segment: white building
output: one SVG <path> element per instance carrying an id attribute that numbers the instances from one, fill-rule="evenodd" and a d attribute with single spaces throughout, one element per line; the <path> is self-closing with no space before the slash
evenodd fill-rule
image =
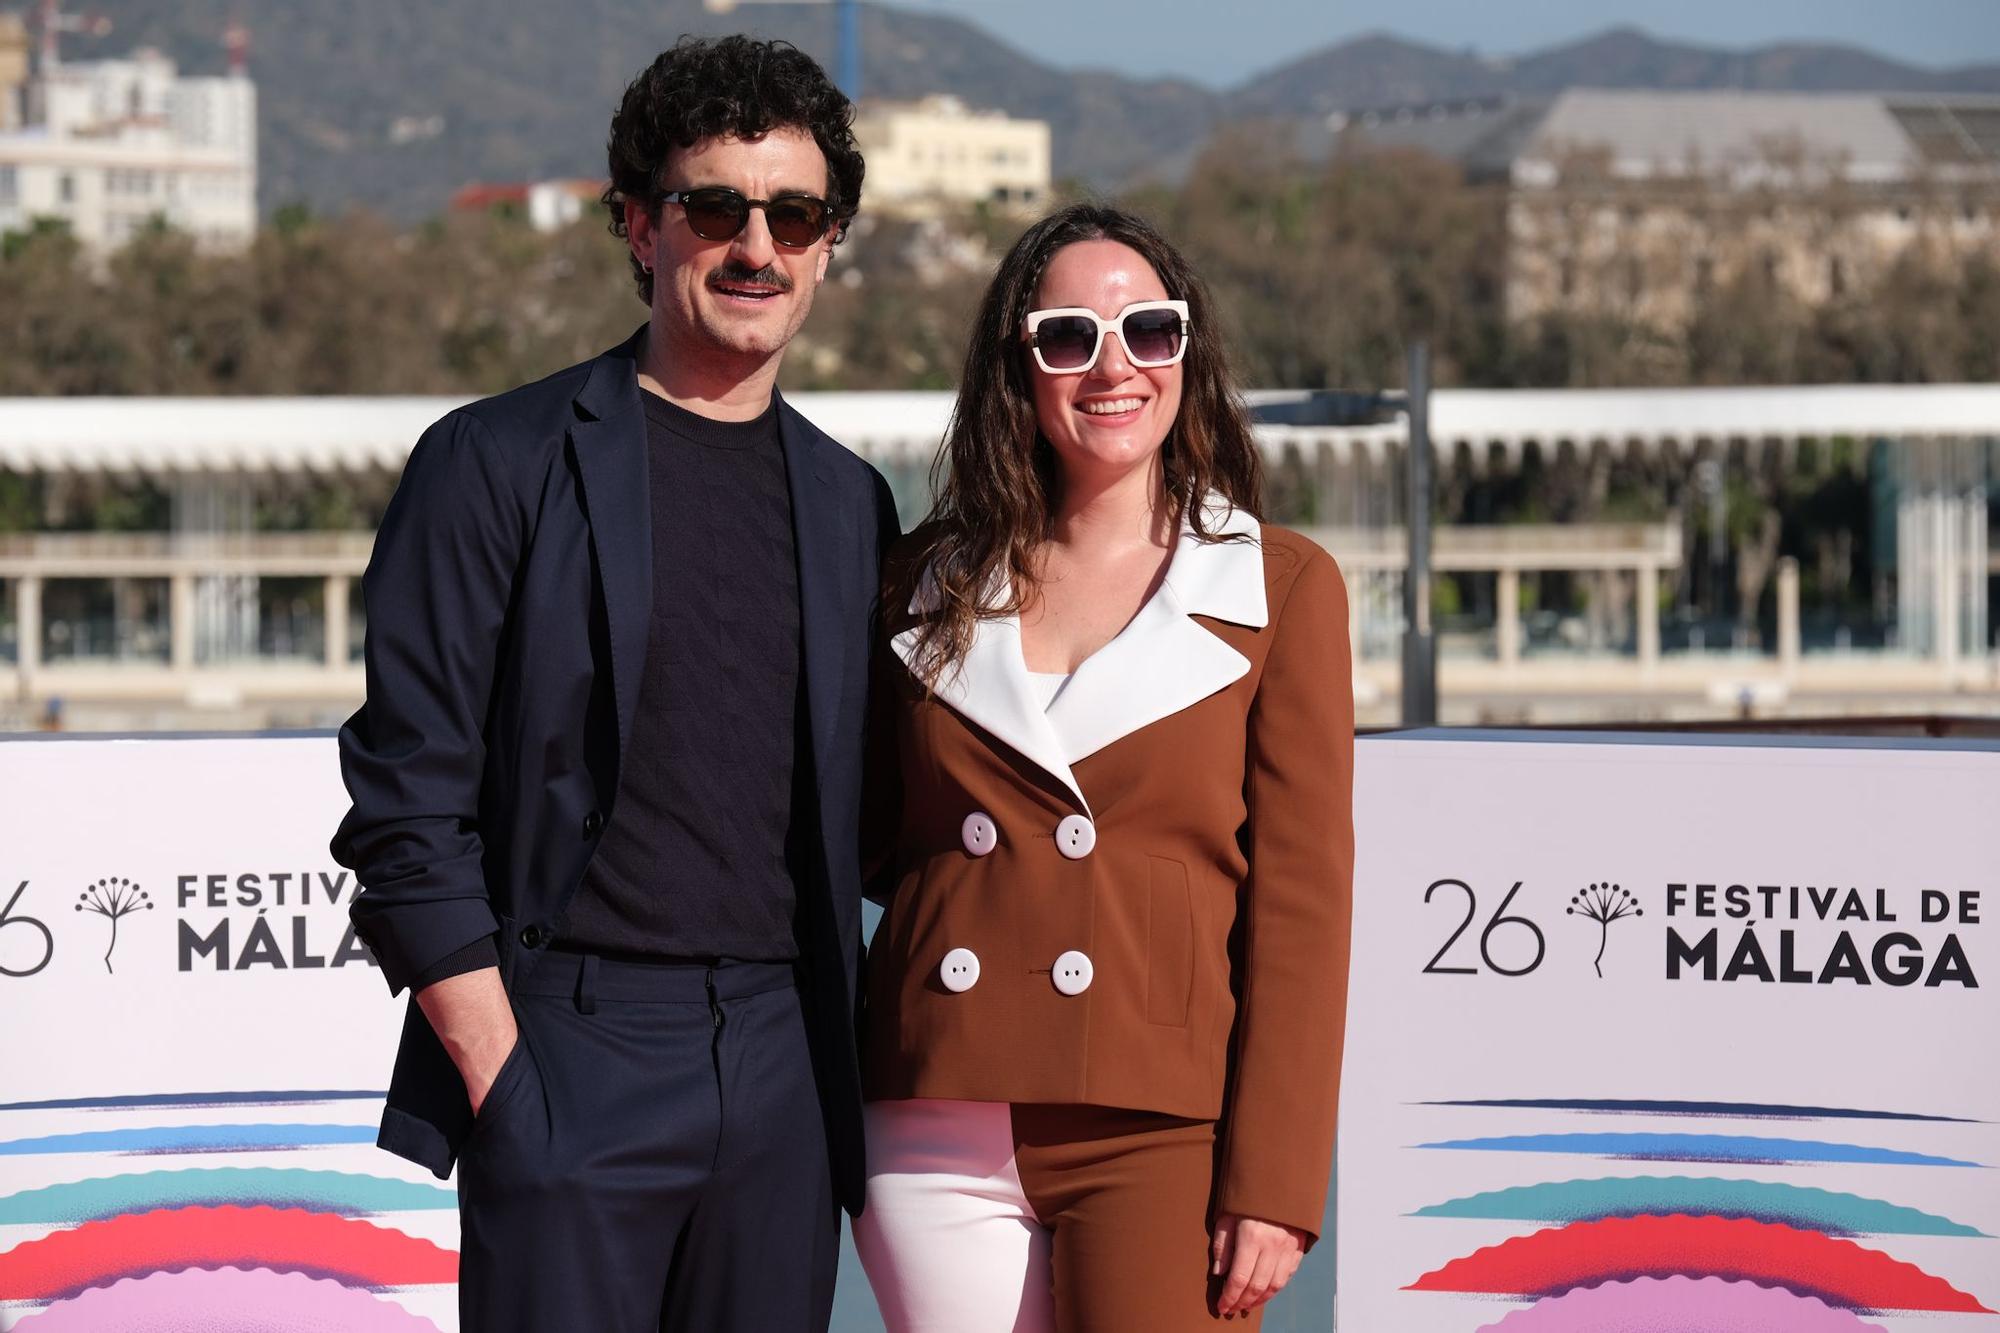
<path id="1" fill-rule="evenodd" d="M 22 77 L 25 61 L 8 61 L 7 48 L 18 49 L 21 31 L 17 20 L 0 40 L 0 196 L 0 232 L 29 229 L 38 219 L 61 219 L 86 248 L 100 253 L 118 247 L 156 218 L 193 237 L 205 249 L 226 250 L 248 246 L 256 230 L 256 97 L 245 69 L 240 31 L 232 34 L 230 72 L 224 77 L 180 77 L 172 60 L 144 48 L 126 58 L 71 64 L 58 60 L 52 33 L 44 36 L 39 61 Z"/>
<path id="2" fill-rule="evenodd" d="M 472 183 L 457 190 L 449 201 L 453 211 L 477 213 L 509 209 L 521 215 L 536 232 L 559 232 L 599 209 L 605 183 L 599 179 L 573 178 L 511 183 Z"/>
<path id="3" fill-rule="evenodd" d="M 1507 312 L 1518 320 L 1561 309 L 1596 311 L 1670 329 L 1686 328 L 1705 290 L 1753 274 L 1809 306 L 1868 290 L 1913 251 L 1947 272 L 2000 247 L 2000 98 L 1992 95 L 1572 89 L 1544 99 L 1493 98 L 1336 115 L 1301 132 L 1298 143 L 1309 155 L 1326 155 L 1347 137 L 1379 148 L 1417 148 L 1457 162 L 1470 179 L 1507 188 Z"/>
<path id="4" fill-rule="evenodd" d="M 942 201 L 965 203 L 984 201 L 1012 208 L 1035 209 L 1047 201 L 1051 183 L 1051 135 L 1047 122 L 1015 119 L 1000 112 L 975 112 L 951 96 L 933 96 L 914 103 L 866 103 L 857 116 L 853 130 L 867 162 L 865 205 L 897 212 L 923 212 Z"/>

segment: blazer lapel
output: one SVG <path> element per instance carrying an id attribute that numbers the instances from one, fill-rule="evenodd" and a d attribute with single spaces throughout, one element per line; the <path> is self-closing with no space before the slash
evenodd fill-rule
<path id="1" fill-rule="evenodd" d="M 1209 530 L 1229 540 L 1201 543 L 1185 525 L 1163 584 L 1119 634 L 1082 664 L 1048 710 L 1041 707 L 1028 676 L 1017 616 L 979 620 L 966 658 L 936 691 L 938 698 L 1064 784 L 1087 814 L 1090 808 L 1071 766 L 1123 737 L 1228 687 L 1250 670 L 1250 661 L 1191 617 L 1204 616 L 1261 629 L 1268 621 L 1260 525 L 1252 515 L 1231 509 L 1218 495 L 1208 498 Z M 918 616 L 936 610 L 936 592 L 926 573 L 908 610 Z M 917 629 L 898 634 L 891 645 L 907 666 L 913 661 Z"/>
<path id="2" fill-rule="evenodd" d="M 1064 755 L 1062 745 L 1049 718 L 1036 699 L 1025 667 L 1018 617 L 1008 616 L 977 621 L 970 649 L 956 671 L 948 674 L 935 693 L 939 699 L 1063 784 L 1087 815 L 1091 809 Z M 918 632 L 912 628 L 896 636 L 891 646 L 906 665 L 912 664 Z M 921 588 L 911 610 L 922 610 L 926 595 Z"/>
<path id="3" fill-rule="evenodd" d="M 829 768 L 845 673 L 848 629 L 852 622 L 840 575 L 851 566 L 855 544 L 851 519 L 840 504 L 820 433 L 779 398 L 778 420 L 790 493 L 800 599 L 801 657 L 807 692 L 808 719 L 817 775 L 822 782 Z"/>
<path id="4" fill-rule="evenodd" d="M 1082 663 L 1048 710 L 1048 718 L 1064 745 L 1065 758 L 1073 764 L 1141 728 L 1192 705 L 1235 682 L 1250 670 L 1250 661 L 1189 617 L 1170 585 L 1163 585 L 1119 635 Z"/>
<path id="5" fill-rule="evenodd" d="M 1082 663 L 1047 712 L 1064 746 L 1064 757 L 1073 764 L 1141 728 L 1192 705 L 1234 683 L 1250 670 L 1249 660 L 1191 617 L 1201 615 L 1259 628 L 1268 622 L 1260 531 L 1257 520 L 1210 497 L 1209 529 L 1231 540 L 1203 543 L 1185 526 L 1162 585 L 1118 635 Z"/>
<path id="6" fill-rule="evenodd" d="M 578 419 L 570 430 L 607 617 L 621 768 L 631 729 L 647 647 L 651 609 L 653 561 L 650 527 L 649 459 L 635 363 L 643 329 L 623 345 L 597 358 L 576 401 Z"/>

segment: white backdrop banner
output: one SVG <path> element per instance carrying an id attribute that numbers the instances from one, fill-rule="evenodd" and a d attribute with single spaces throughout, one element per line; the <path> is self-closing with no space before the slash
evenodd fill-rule
<path id="1" fill-rule="evenodd" d="M 1933 749 L 1383 739 L 1362 746 L 1355 948 L 1338 1160 L 1338 1323 L 1350 1333 L 1635 1333 L 1639 1330 L 2000 1332 L 2000 753 Z"/>
<path id="2" fill-rule="evenodd" d="M 1371 739 L 1359 746 L 1356 948 L 1340 1152 L 1337 1254 L 1344 1333 L 1595 1333 L 1655 1329 L 2000 1330 L 2000 1007 L 1999 854 L 2000 754 L 1945 751 Z M 456 1214 L 451 1188 L 372 1146 L 402 1011 L 346 925 L 353 884 L 325 847 L 345 803 L 330 737 L 0 743 L 0 1331 L 313 1328 L 406 1333 L 455 1328 Z M 1323 1330 L 1328 1312 L 1289 1293 L 1276 1327 Z"/>
<path id="3" fill-rule="evenodd" d="M 0 743 L 0 1328 L 42 1333 L 163 1328 L 405 1330 L 455 1327 L 457 1215 L 451 1189 L 373 1145 L 403 1008 L 347 928 L 353 878 L 331 859 L 326 845 L 346 802 L 330 737 L 300 739 L 65 741 Z"/>

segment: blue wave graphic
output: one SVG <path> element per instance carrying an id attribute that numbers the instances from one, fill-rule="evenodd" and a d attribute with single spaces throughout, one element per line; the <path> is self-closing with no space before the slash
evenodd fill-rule
<path id="1" fill-rule="evenodd" d="M 1529 1109 L 1725 1118 L 1819 1119 L 1849 1119 L 1970 1124 L 1985 1123 L 1974 1119 L 1940 1115 L 1815 1106 L 1734 1102 L 1633 1099 L 1547 1099 L 1479 1099 L 1428 1101 L 1417 1104 L 1435 1106 Z"/>
<path id="2" fill-rule="evenodd" d="M 1980 1163 L 1905 1151 L 1850 1144 L 1792 1139 L 1721 1135 L 1654 1133 L 1578 1133 L 1486 1137 L 1417 1144 L 1422 1149 L 1531 1152 L 1586 1155 L 1643 1160 L 1760 1163 L 1847 1163 L 1965 1167 L 1982 1167 Z"/>
<path id="3" fill-rule="evenodd" d="M 368 1090 L 290 1090 L 286 1091 L 237 1091 L 123 1095 L 93 1098 L 74 1098 L 6 1103 L 0 1103 L 0 1111 L 31 1110 L 73 1110 L 156 1108 L 196 1108 L 236 1105 L 282 1105 L 357 1100 L 383 1100 L 387 1092 Z"/>
<path id="4" fill-rule="evenodd" d="M 78 1152 L 152 1154 L 278 1150 L 352 1143 L 373 1144 L 377 1131 L 370 1125 L 316 1124 L 231 1124 L 100 1130 L 0 1141 L 0 1157 Z"/>

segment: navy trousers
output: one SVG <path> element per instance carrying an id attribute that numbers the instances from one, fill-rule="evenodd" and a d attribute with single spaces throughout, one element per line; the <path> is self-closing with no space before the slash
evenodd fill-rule
<path id="1" fill-rule="evenodd" d="M 838 1213 L 799 993 L 789 964 L 645 965 L 550 952 L 512 988 L 521 1041 L 496 1078 L 460 1160 L 461 1261 L 460 1304 L 463 1333 L 566 1329 L 611 1333 L 825 1333 L 838 1255 Z"/>

